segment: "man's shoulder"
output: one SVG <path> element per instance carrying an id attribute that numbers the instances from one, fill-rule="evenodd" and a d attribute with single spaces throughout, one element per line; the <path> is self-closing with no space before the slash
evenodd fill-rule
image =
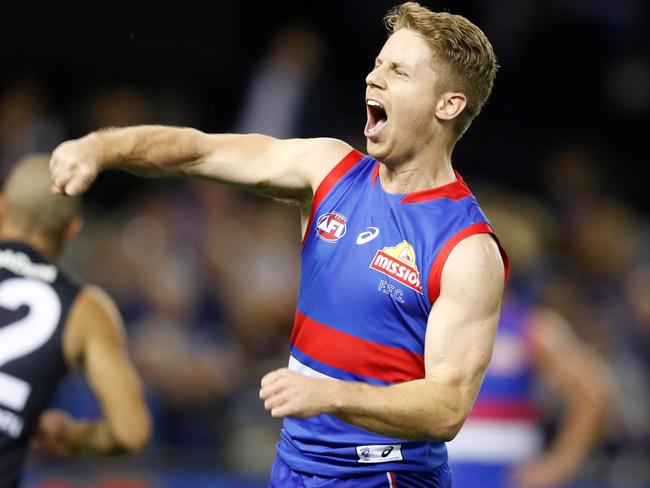
<path id="1" fill-rule="evenodd" d="M 310 156 L 309 173 L 312 190 L 315 191 L 330 173 L 338 167 L 347 163 L 351 165 L 363 158 L 364 154 L 356 150 L 347 143 L 341 140 L 332 138 L 318 138 L 308 140 L 310 148 Z"/>
<path id="2" fill-rule="evenodd" d="M 498 243 L 490 233 L 484 232 L 476 232 L 458 241 L 451 251 L 443 269 L 443 277 L 455 276 L 455 279 L 460 281 L 475 280 L 483 281 L 486 287 L 493 286 L 502 292 L 507 271 L 507 261 Z"/>
<path id="3" fill-rule="evenodd" d="M 109 341 L 120 340 L 123 334 L 123 325 L 121 315 L 115 302 L 105 290 L 98 286 L 91 284 L 86 284 L 79 292 L 71 308 L 65 327 L 64 350 L 69 364 L 75 364 L 87 348 L 90 340 Z"/>
<path id="4" fill-rule="evenodd" d="M 74 304 L 74 309 L 83 314 L 93 316 L 98 315 L 105 315 L 112 318 L 115 314 L 119 313 L 115 302 L 109 294 L 102 288 L 93 284 L 85 284 L 80 290 Z"/>

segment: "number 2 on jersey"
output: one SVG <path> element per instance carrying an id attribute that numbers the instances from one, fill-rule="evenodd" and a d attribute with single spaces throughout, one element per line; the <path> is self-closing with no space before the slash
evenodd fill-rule
<path id="1" fill-rule="evenodd" d="M 10 278 L 0 283 L 0 307 L 15 311 L 22 306 L 27 306 L 29 310 L 26 316 L 0 328 L 0 367 L 13 360 L 27 355 L 46 343 L 55 331 L 61 315 L 61 303 L 59 297 L 53 289 L 42 281 L 26 278 Z M 19 412 L 23 410 L 31 392 L 31 385 L 25 381 L 0 371 L 0 404 Z"/>

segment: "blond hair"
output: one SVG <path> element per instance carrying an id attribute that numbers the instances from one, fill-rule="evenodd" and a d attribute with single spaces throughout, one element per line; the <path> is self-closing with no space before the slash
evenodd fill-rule
<path id="1" fill-rule="evenodd" d="M 458 91 L 464 93 L 467 99 L 467 105 L 454 124 L 454 130 L 457 140 L 466 131 L 472 121 L 479 113 L 491 93 L 498 65 L 491 43 L 480 29 L 464 17 L 443 12 L 433 12 L 415 2 L 406 2 L 391 9 L 384 18 L 385 25 L 391 35 L 400 29 L 405 28 L 412 30 L 423 36 L 433 51 L 434 57 L 447 68 L 443 72 L 439 72 L 440 80 L 438 88 L 443 91 Z"/>

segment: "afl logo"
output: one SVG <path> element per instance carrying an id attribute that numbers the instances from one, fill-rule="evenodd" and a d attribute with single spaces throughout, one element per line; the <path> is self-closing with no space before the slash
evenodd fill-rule
<path id="1" fill-rule="evenodd" d="M 335 242 L 339 239 L 344 236 L 347 230 L 346 225 L 347 218 L 344 216 L 336 212 L 331 212 L 319 216 L 316 224 L 316 228 L 318 237 L 327 242 Z"/>

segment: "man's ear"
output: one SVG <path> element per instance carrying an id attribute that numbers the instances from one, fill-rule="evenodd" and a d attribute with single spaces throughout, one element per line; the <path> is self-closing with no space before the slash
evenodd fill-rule
<path id="1" fill-rule="evenodd" d="M 65 242 L 67 242 L 76 236 L 81 230 L 83 226 L 83 221 L 80 216 L 76 216 L 69 222 L 64 230 L 63 237 Z"/>
<path id="2" fill-rule="evenodd" d="M 436 106 L 435 114 L 438 119 L 445 120 L 452 120 L 458 117 L 466 107 L 467 103 L 465 94 L 458 92 L 447 92 L 441 96 Z"/>

